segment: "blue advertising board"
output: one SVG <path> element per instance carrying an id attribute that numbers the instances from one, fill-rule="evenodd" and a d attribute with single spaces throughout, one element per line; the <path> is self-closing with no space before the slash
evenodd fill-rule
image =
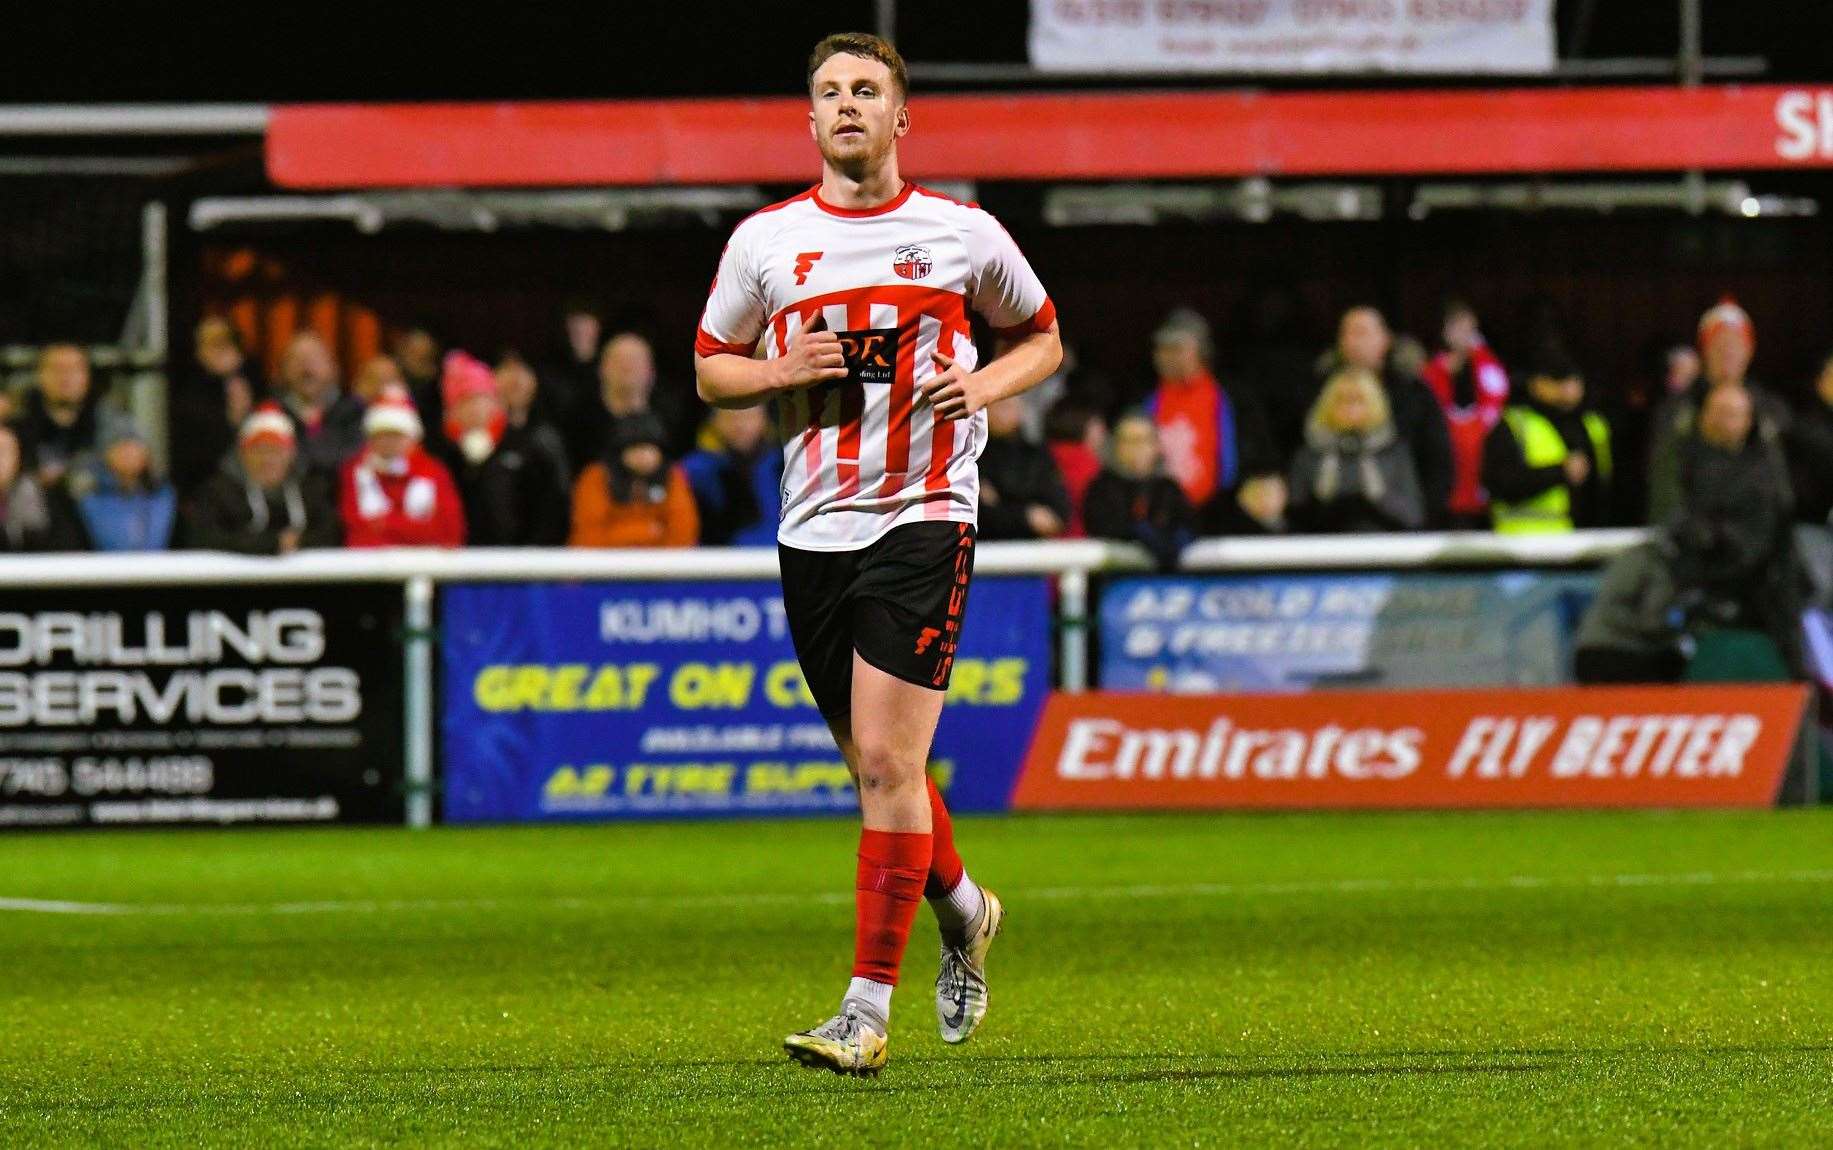
<path id="1" fill-rule="evenodd" d="M 676 583 L 512 584 L 453 585 L 441 589 L 442 813 L 447 822 L 596 819 L 853 811 L 857 801 L 844 764 L 807 688 L 792 649 L 778 585 L 763 581 Z M 1049 685 L 1051 621 L 1046 582 L 1038 578 L 983 578 L 973 584 L 962 642 L 932 754 L 932 768 L 955 810 L 1004 810 Z"/>
<path id="2" fill-rule="evenodd" d="M 1500 572 L 1477 574 L 1317 574 L 1272 576 L 1146 577 L 1117 580 L 1103 594 L 1100 611 L 1100 684 L 1105 689 L 1186 692 L 1235 691 L 1302 691 L 1316 688 L 1463 685 L 1548 685 L 1570 682 L 1572 641 L 1580 618 L 1596 592 L 1597 576 L 1591 573 Z"/>

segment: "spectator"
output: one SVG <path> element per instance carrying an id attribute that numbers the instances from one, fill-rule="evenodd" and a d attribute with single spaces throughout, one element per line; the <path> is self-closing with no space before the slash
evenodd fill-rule
<path id="1" fill-rule="evenodd" d="M 1426 510 L 1409 444 L 1399 436 L 1379 379 L 1372 371 L 1348 367 L 1330 378 L 1314 407 L 1304 443 L 1291 466 L 1289 517 L 1293 531 L 1316 533 L 1374 532 L 1419 529 L 1426 524 Z"/>
<path id="2" fill-rule="evenodd" d="M 599 366 L 603 335 L 602 322 L 594 305 L 585 300 L 571 300 L 566 304 L 563 313 L 563 337 L 551 360 L 544 364 L 540 374 L 542 395 L 536 409 L 551 421 L 564 424 L 577 416 L 597 408 L 601 404 Z"/>
<path id="3" fill-rule="evenodd" d="M 701 446 L 682 460 L 681 467 L 693 493 L 698 516 L 700 543 L 714 545 L 774 545 L 780 513 L 780 484 L 783 456 L 769 437 L 768 417 L 764 407 L 714 408 L 701 435 Z"/>
<path id="4" fill-rule="evenodd" d="M 1729 296 L 1703 314 L 1697 329 L 1703 367 L 1702 377 L 1686 392 L 1671 396 L 1658 407 L 1654 418 L 1648 470 L 1649 522 L 1657 525 L 1669 522 L 1678 510 L 1681 486 L 1679 472 L 1682 445 L 1693 437 L 1706 395 L 1726 387 L 1749 389 L 1754 413 L 1753 432 L 1761 439 L 1776 445 L 1787 435 L 1792 421 L 1787 407 L 1767 389 L 1747 378 L 1754 353 L 1754 327 L 1748 314 Z"/>
<path id="5" fill-rule="evenodd" d="M 527 427 L 510 429 L 495 375 L 486 364 L 458 350 L 446 354 L 441 389 L 447 423 L 434 451 L 454 478 L 464 505 L 469 543 L 476 546 L 556 546 L 565 543 L 568 525 L 568 478 L 564 473 L 564 461 L 556 451 L 543 450 Z"/>
<path id="6" fill-rule="evenodd" d="M 599 360 L 600 403 L 578 407 L 566 426 L 568 456 L 577 467 L 602 457 L 620 421 L 642 413 L 655 414 L 663 430 L 662 447 L 671 459 L 679 453 L 684 415 L 678 393 L 672 389 L 663 396 L 656 395 L 656 374 L 650 342 L 635 333 L 625 332 L 613 336 L 605 345 Z"/>
<path id="7" fill-rule="evenodd" d="M 1799 576 L 1792 539 L 1792 498 L 1780 443 L 1758 433 L 1755 395 L 1745 387 L 1722 386 L 1711 389 L 1702 400 L 1696 433 L 1681 441 L 1678 464 L 1682 498 L 1668 528 L 1677 552 L 1672 567 L 1681 610 L 1691 627 L 1746 627 L 1768 633 L 1793 673 L 1801 673 Z"/>
<path id="8" fill-rule="evenodd" d="M 1015 396 L 996 401 L 986 408 L 988 439 L 979 458 L 979 537 L 985 540 L 1046 539 L 1061 536 L 1065 532 L 1071 509 L 1064 482 L 1049 451 L 1021 437 L 1024 409 Z"/>
<path id="9" fill-rule="evenodd" d="M 363 402 L 341 390 L 334 360 L 327 344 L 315 332 L 301 331 L 290 340 L 280 361 L 279 397 L 294 424 L 299 453 L 306 465 L 329 476 L 338 474 L 345 463 L 363 449 Z"/>
<path id="10" fill-rule="evenodd" d="M 217 473 L 199 488 L 185 508 L 185 540 L 193 548 L 257 555 L 285 555 L 304 548 L 336 547 L 340 539 L 340 525 L 324 475 L 299 467 L 293 423 L 278 404 L 269 402 L 259 406 L 240 424 L 237 449 L 224 460 Z"/>
<path id="11" fill-rule="evenodd" d="M 1215 536 L 1265 535 L 1283 533 L 1289 529 L 1287 514 L 1290 499 L 1286 476 L 1272 474 L 1256 476 L 1245 481 L 1235 494 L 1221 493 L 1200 511 L 1199 519 L 1204 534 Z"/>
<path id="12" fill-rule="evenodd" d="M 1052 408 L 1046 421 L 1046 445 L 1062 477 L 1069 502 L 1069 514 L 1064 533 L 1066 537 L 1079 538 L 1085 536 L 1084 509 L 1087 489 L 1100 471 L 1108 440 L 1107 427 L 1094 409 L 1073 398 L 1060 401 Z"/>
<path id="13" fill-rule="evenodd" d="M 416 324 L 398 332 L 391 344 L 391 355 L 397 365 L 410 397 L 424 427 L 438 428 L 443 426 L 444 418 L 441 389 L 442 351 L 439 341 L 425 324 Z"/>
<path id="14" fill-rule="evenodd" d="M 460 546 L 465 542 L 466 524 L 460 496 L 446 467 L 420 447 L 424 429 L 406 390 L 389 390 L 365 412 L 362 425 L 366 438 L 364 449 L 345 464 L 340 487 L 340 508 L 348 547 L 357 548 L 397 546 Z"/>
<path id="15" fill-rule="evenodd" d="M 19 438 L 11 428 L 0 426 L 0 552 L 82 551 L 90 548 L 79 517 L 61 484 L 48 488 L 41 485 L 35 475 L 25 469 Z"/>
<path id="16" fill-rule="evenodd" d="M 1499 421 L 1510 394 L 1507 373 L 1482 336 L 1473 307 L 1455 299 L 1444 306 L 1441 336 L 1444 347 L 1426 364 L 1422 381 L 1430 388 L 1446 422 L 1451 442 L 1452 482 L 1447 508 L 1449 525 L 1461 528 L 1488 527 L 1488 497 L 1480 482 L 1486 438 Z"/>
<path id="17" fill-rule="evenodd" d="M 1154 334 L 1154 365 L 1158 385 L 1146 403 L 1146 411 L 1157 424 L 1166 472 L 1179 483 L 1189 505 L 1200 508 L 1219 491 L 1234 492 L 1245 477 L 1275 469 L 1259 409 L 1235 390 L 1222 388 L 1207 368 L 1210 352 L 1207 324 L 1192 311 L 1175 311 Z"/>
<path id="18" fill-rule="evenodd" d="M 99 395 L 92 389 L 90 363 L 84 350 L 73 344 L 46 345 L 37 358 L 36 388 L 27 394 L 23 410 L 12 422 L 23 454 L 24 466 L 34 473 L 40 487 L 46 489 L 62 485 L 66 476 L 86 468 L 92 462 L 104 429 Z"/>
<path id="19" fill-rule="evenodd" d="M 1347 310 L 1340 319 L 1336 346 L 1321 359 L 1317 384 L 1300 416 L 1298 427 L 1284 440 L 1295 453 L 1303 443 L 1322 383 L 1344 367 L 1356 367 L 1374 373 L 1382 385 L 1397 435 L 1405 442 L 1414 460 L 1429 526 L 1443 526 L 1447 519 L 1454 467 L 1447 421 L 1433 393 L 1416 376 L 1398 368 L 1395 341 L 1380 311 L 1362 304 Z"/>
<path id="20" fill-rule="evenodd" d="M 1681 344 L 1668 349 L 1665 358 L 1664 393 L 1668 396 L 1682 395 L 1691 391 L 1702 373 L 1702 362 L 1698 351 L 1690 345 Z"/>
<path id="21" fill-rule="evenodd" d="M 1089 537 L 1141 543 L 1162 569 L 1173 569 L 1183 548 L 1194 536 L 1195 514 L 1178 483 L 1160 471 L 1159 425 L 1148 415 L 1136 411 L 1123 416 L 1113 429 L 1110 464 L 1091 482 L 1086 493 L 1084 516 Z"/>
<path id="22" fill-rule="evenodd" d="M 406 388 L 406 381 L 397 362 L 391 356 L 377 355 L 364 362 L 359 368 L 352 381 L 351 392 L 365 407 L 375 402 L 390 387 Z"/>
<path id="23" fill-rule="evenodd" d="M 699 526 L 692 492 L 681 467 L 669 464 L 663 448 L 665 435 L 659 420 L 647 412 L 634 412 L 619 419 L 607 453 L 584 469 L 573 488 L 571 547 L 690 547 L 696 543 Z"/>
<path id="24" fill-rule="evenodd" d="M 1799 522 L 1833 526 L 1833 355 L 1823 362 L 1812 395 L 1794 420 L 1786 442 L 1796 503 L 1796 517 Z"/>
<path id="25" fill-rule="evenodd" d="M 1576 364 L 1562 354 L 1548 350 L 1530 371 L 1526 402 L 1509 406 L 1485 443 L 1481 483 L 1487 488 L 1495 530 L 1504 533 L 1554 533 L 1604 525 L 1607 517 L 1612 469 L 1612 445 L 1609 425 L 1601 414 L 1584 410 L 1585 384 Z"/>
<path id="26" fill-rule="evenodd" d="M 559 467 L 566 486 L 570 487 L 573 473 L 562 438 L 549 415 L 554 405 L 544 403 L 536 373 L 518 353 L 512 350 L 502 356 L 495 371 L 499 397 L 503 405 L 507 429 L 513 438 L 525 438 L 530 448 Z"/>
<path id="27" fill-rule="evenodd" d="M 176 496 L 173 488 L 152 473 L 150 453 L 141 432 L 126 420 L 111 422 L 99 464 L 92 464 L 79 482 L 73 473 L 71 480 L 81 491 L 75 498 L 86 532 L 96 550 L 107 552 L 166 551 L 171 545 L 176 515 Z"/>
<path id="28" fill-rule="evenodd" d="M 169 394 L 167 443 L 173 482 L 181 496 L 187 495 L 216 472 L 235 443 L 237 427 L 265 394 L 265 388 L 248 366 L 247 357 L 233 326 L 222 317 L 203 318 L 194 332 L 195 369 L 176 378 Z"/>

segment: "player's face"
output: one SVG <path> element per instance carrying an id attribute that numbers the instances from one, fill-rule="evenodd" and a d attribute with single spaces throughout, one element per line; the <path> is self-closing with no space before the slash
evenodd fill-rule
<path id="1" fill-rule="evenodd" d="M 826 164 L 852 177 L 861 177 L 882 165 L 909 126 L 908 111 L 887 67 L 879 61 L 841 53 L 825 61 L 814 75 L 811 85 L 810 131 Z"/>

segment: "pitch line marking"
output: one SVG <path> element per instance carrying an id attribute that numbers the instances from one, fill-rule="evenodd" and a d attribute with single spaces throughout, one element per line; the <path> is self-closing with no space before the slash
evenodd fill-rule
<path id="1" fill-rule="evenodd" d="M 1768 883 L 1833 883 L 1833 869 L 1786 871 L 1685 872 L 1552 877 L 1519 875 L 1496 878 L 1444 879 L 1356 879 L 1017 888 L 1011 893 L 1020 899 L 1059 900 L 1209 896 L 1279 896 L 1316 894 L 1411 893 L 1551 889 L 1676 887 Z M 622 906 L 733 907 L 852 903 L 852 893 L 753 893 L 702 896 L 614 895 L 595 898 L 570 896 L 535 898 L 319 900 L 266 903 L 142 904 L 0 897 L 0 912 L 109 917 L 140 916 L 274 916 L 452 910 L 483 910 L 534 905 L 554 909 L 587 909 Z"/>

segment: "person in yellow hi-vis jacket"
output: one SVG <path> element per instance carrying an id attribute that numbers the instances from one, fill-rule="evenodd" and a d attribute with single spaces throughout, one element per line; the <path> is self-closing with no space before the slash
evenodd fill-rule
<path id="1" fill-rule="evenodd" d="M 1607 520 L 1613 463 L 1609 425 L 1600 413 L 1584 410 L 1585 386 L 1581 371 L 1563 352 L 1544 353 L 1530 370 L 1525 402 L 1508 406 L 1486 440 L 1481 475 L 1490 499 L 1493 528 L 1501 533 L 1556 533 L 1601 525 Z"/>

